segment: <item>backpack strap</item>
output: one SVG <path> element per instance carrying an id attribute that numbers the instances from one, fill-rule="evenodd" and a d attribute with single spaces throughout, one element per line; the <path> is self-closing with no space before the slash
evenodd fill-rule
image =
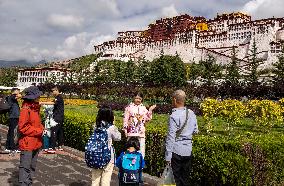
<path id="1" fill-rule="evenodd" d="M 186 109 L 186 118 L 184 123 L 182 127 L 178 130 L 177 129 L 176 135 L 176 139 L 179 138 L 182 132 L 187 124 L 189 112 L 187 108 Z"/>

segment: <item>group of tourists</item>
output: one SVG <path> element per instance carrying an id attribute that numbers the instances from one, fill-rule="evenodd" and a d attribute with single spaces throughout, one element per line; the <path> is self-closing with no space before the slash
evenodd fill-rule
<path id="1" fill-rule="evenodd" d="M 152 119 L 153 110 L 156 108 L 156 105 L 150 106 L 148 110 L 142 103 L 143 97 L 141 93 L 137 93 L 133 98 L 133 102 L 128 105 L 125 109 L 123 121 L 123 127 L 122 131 L 127 138 L 125 149 L 115 161 L 114 157 L 115 151 L 112 145 L 112 141 L 118 141 L 121 139 L 121 135 L 114 123 L 114 118 L 112 108 L 103 105 L 98 112 L 94 134 L 90 138 L 86 147 L 86 161 L 88 166 L 93 168 L 92 175 L 92 186 L 110 186 L 112 172 L 115 165 L 119 168 L 119 183 L 121 186 L 126 185 L 140 185 L 143 183 L 142 172 L 145 165 L 144 157 L 145 157 L 145 129 L 146 123 Z M 192 157 L 191 153 L 192 149 L 192 135 L 198 132 L 198 128 L 196 116 L 193 111 L 185 107 L 186 93 L 182 90 L 176 90 L 172 96 L 172 105 L 174 108 L 169 119 L 169 127 L 165 145 L 166 147 L 165 157 L 168 166 L 172 168 L 174 178 L 176 186 L 188 186 L 190 182 L 190 174 Z M 109 161 L 105 163 L 107 155 L 104 146 L 100 143 L 95 143 L 104 139 L 107 141 L 107 148 L 111 149 Z M 108 138 L 103 138 L 104 135 L 100 135 L 105 128 Z"/>
<path id="2" fill-rule="evenodd" d="M 115 121 L 114 114 L 111 108 L 107 106 L 101 106 L 98 111 L 94 127 L 94 131 L 85 147 L 85 159 L 88 166 L 92 168 L 92 186 L 109 186 L 114 166 L 119 167 L 119 185 L 140 185 L 143 183 L 142 174 L 145 163 L 144 158 L 147 153 L 145 143 L 146 124 L 152 119 L 154 109 L 157 105 L 151 105 L 148 110 L 143 104 L 143 96 L 140 92 L 133 96 L 133 101 L 125 108 L 122 132 L 126 137 L 127 141 L 125 145 L 125 149 L 117 159 L 115 156 L 115 150 L 113 146 L 113 141 L 121 141 L 121 134 L 119 130 L 115 125 Z M 64 143 L 63 133 L 64 111 L 64 101 L 62 96 L 58 87 L 54 86 L 51 90 L 55 100 L 48 102 L 40 102 L 39 98 L 43 94 L 36 86 L 32 86 L 24 90 L 25 95 L 21 96 L 19 89 L 12 89 L 12 93 L 9 97 L 10 106 L 9 117 L 9 130 L 7 136 L 6 152 L 20 152 L 19 181 L 20 185 L 31 185 L 33 176 L 35 171 L 38 154 L 42 150 L 46 153 L 56 153 L 57 150 L 61 150 Z M 191 164 L 192 138 L 193 134 L 198 132 L 196 115 L 189 109 L 185 107 L 186 93 L 181 90 L 176 90 L 172 96 L 172 105 L 174 108 L 170 116 L 168 126 L 168 133 L 165 144 L 166 148 L 165 157 L 168 165 L 172 168 L 175 181 L 177 186 L 187 186 L 189 183 Z M 40 106 L 43 106 L 45 113 L 45 121 L 42 125 L 40 114 Z M 19 133 L 18 143 L 14 141 L 15 131 Z M 20 111 L 18 100 L 23 99 L 22 107 Z"/>
<path id="3" fill-rule="evenodd" d="M 40 102 L 40 97 L 42 93 L 37 86 L 30 86 L 24 90 L 25 95 L 23 97 L 18 88 L 11 89 L 11 95 L 6 98 L 9 106 L 8 117 L 9 115 L 9 126 L 6 143 L 6 148 L 4 152 L 9 153 L 20 153 L 19 180 L 20 185 L 32 185 L 32 177 L 35 171 L 36 163 L 38 155 L 42 147 L 42 142 L 47 134 L 49 135 L 47 139 L 49 141 L 45 145 L 45 153 L 54 153 L 58 150 L 62 150 L 63 142 L 63 132 L 64 110 L 64 102 L 57 86 L 54 86 L 51 90 L 55 99 L 50 102 Z M 40 115 L 40 109 L 41 105 L 44 105 L 45 110 L 49 110 L 46 108 L 52 108 L 49 113 L 52 117 L 46 118 L 45 125 L 42 125 L 42 121 Z M 23 99 L 21 110 L 19 104 L 19 99 Z M 50 122 L 51 119 L 54 122 Z"/>

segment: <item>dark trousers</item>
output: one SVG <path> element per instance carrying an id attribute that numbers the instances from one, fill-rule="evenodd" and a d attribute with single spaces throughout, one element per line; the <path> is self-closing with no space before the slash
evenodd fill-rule
<path id="1" fill-rule="evenodd" d="M 189 186 L 190 184 L 190 173 L 192 165 L 192 156 L 181 156 L 174 153 L 172 155 L 171 164 L 176 184 L 176 186 Z"/>
<path id="2" fill-rule="evenodd" d="M 50 143 L 50 147 L 54 149 L 58 146 L 62 146 L 64 143 L 64 137 L 62 124 L 59 124 L 53 127 L 51 127 L 51 132 Z"/>
<path id="3" fill-rule="evenodd" d="M 20 186 L 28 186 L 32 185 L 32 177 L 34 176 L 39 150 L 34 150 L 36 151 L 21 151 L 20 158 L 19 175 L 19 182 Z"/>
<path id="4" fill-rule="evenodd" d="M 17 148 L 17 141 L 14 141 L 14 139 L 15 135 L 19 135 L 14 133 L 18 131 L 15 131 L 16 127 L 18 126 L 19 118 L 10 118 L 9 121 L 9 127 L 7 137 L 6 145 L 6 149 L 12 150 L 16 150 Z"/>

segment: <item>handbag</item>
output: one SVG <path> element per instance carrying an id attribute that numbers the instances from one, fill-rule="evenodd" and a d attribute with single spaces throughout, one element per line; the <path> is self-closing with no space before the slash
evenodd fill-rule
<path id="1" fill-rule="evenodd" d="M 165 168 L 161 178 L 162 179 L 158 184 L 158 186 L 176 186 L 172 169 L 170 165 L 167 165 L 166 168 Z"/>

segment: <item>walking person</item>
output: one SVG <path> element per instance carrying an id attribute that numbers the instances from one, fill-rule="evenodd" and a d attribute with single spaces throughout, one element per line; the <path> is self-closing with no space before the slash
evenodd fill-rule
<path id="1" fill-rule="evenodd" d="M 51 153 L 56 153 L 56 148 L 61 151 L 64 149 L 62 147 L 64 143 L 64 132 L 63 128 L 64 116 L 64 101 L 62 96 L 60 93 L 59 87 L 58 86 L 54 86 L 51 90 L 53 95 L 55 98 L 53 102 L 42 102 L 39 104 L 44 105 L 42 104 L 49 105 L 54 105 L 53 112 L 53 118 L 54 120 L 57 124 L 54 126 L 50 128 L 51 133 L 50 142 L 50 149 L 46 152 Z"/>
<path id="2" fill-rule="evenodd" d="M 122 152 L 118 158 L 117 157 L 116 165 L 119 169 L 119 176 L 118 174 L 119 182 L 119 186 L 138 186 L 143 184 L 142 175 L 142 171 L 145 166 L 145 162 L 143 157 L 141 153 L 139 152 L 140 148 L 139 138 L 135 137 L 130 137 L 127 142 L 126 145 L 126 151 Z"/>
<path id="3" fill-rule="evenodd" d="M 189 186 L 190 173 L 191 169 L 192 153 L 191 155 L 192 149 L 192 140 L 193 134 L 198 132 L 198 128 L 196 116 L 193 111 L 185 107 L 185 103 L 186 95 L 183 90 L 178 90 L 173 93 L 172 100 L 172 104 L 174 108 L 170 116 L 169 123 L 168 132 L 166 140 L 166 151 L 165 158 L 168 164 L 170 164 L 172 168 L 175 180 L 177 186 Z"/>
<path id="4" fill-rule="evenodd" d="M 22 186 L 28 186 L 32 185 L 32 178 L 34 175 L 39 151 L 42 146 L 42 137 L 44 128 L 42 124 L 41 125 L 40 111 L 39 98 L 42 93 L 36 86 L 31 86 L 25 90 L 25 95 L 23 98 L 23 102 L 22 107 L 20 112 L 19 123 L 19 127 L 18 127 L 20 135 L 19 142 L 19 147 L 21 151 L 20 157 L 19 176 L 19 184 Z"/>
<path id="5" fill-rule="evenodd" d="M 111 178 L 115 162 L 115 150 L 113 146 L 113 141 L 121 141 L 121 134 L 118 129 L 114 124 L 114 116 L 113 112 L 111 108 L 106 106 L 102 106 L 99 110 L 96 120 L 96 124 L 95 129 L 93 134 L 90 138 L 86 147 L 85 155 L 86 159 L 87 165 L 92 168 L 92 186 L 110 186 Z"/>
<path id="6" fill-rule="evenodd" d="M 125 134 L 128 139 L 133 136 L 138 138 L 139 139 L 140 147 L 141 154 L 145 157 L 145 124 L 152 119 L 152 113 L 153 111 L 156 107 L 156 105 L 152 105 L 149 109 L 149 112 L 146 107 L 142 104 L 143 96 L 141 93 L 136 93 L 133 99 L 133 102 L 128 105 L 125 109 L 123 121 L 123 130 Z"/>
<path id="7" fill-rule="evenodd" d="M 6 144 L 6 148 L 5 152 L 9 152 L 9 153 L 13 151 L 18 152 L 17 141 L 15 141 L 15 136 L 18 135 L 18 129 L 17 131 L 18 126 L 20 111 L 20 109 L 18 101 L 21 97 L 20 90 L 17 88 L 12 88 L 11 90 L 11 94 L 8 98 L 7 96 L 7 101 L 9 105 L 9 127 L 8 131 Z"/>

